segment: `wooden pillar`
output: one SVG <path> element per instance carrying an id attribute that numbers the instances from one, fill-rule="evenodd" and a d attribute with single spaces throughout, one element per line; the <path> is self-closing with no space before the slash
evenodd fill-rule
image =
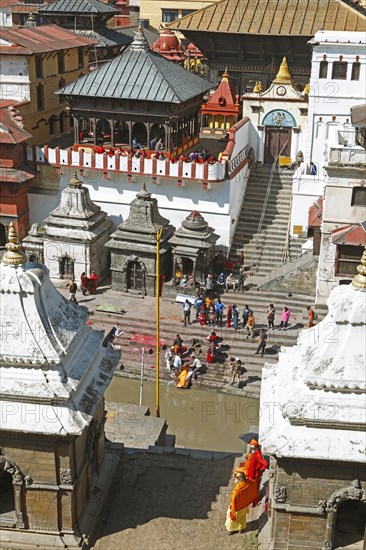
<path id="1" fill-rule="evenodd" d="M 23 529 L 25 528 L 23 512 L 22 499 L 22 494 L 23 482 L 21 481 L 14 481 L 13 479 L 14 493 L 15 512 L 16 518 L 16 526 L 19 528 Z"/>
<path id="2" fill-rule="evenodd" d="M 114 137 L 114 125 L 115 121 L 112 119 L 113 120 L 109 120 L 110 125 L 111 129 L 111 146 L 113 147 L 115 146 Z"/>
<path id="3" fill-rule="evenodd" d="M 97 120 L 98 119 L 95 118 L 91 119 L 93 124 L 93 129 L 94 145 L 97 145 Z"/>
<path id="4" fill-rule="evenodd" d="M 80 135 L 79 123 L 79 119 L 78 117 L 74 117 L 74 143 L 78 143 L 80 142 L 80 138 L 79 133 Z"/>
<path id="5" fill-rule="evenodd" d="M 227 123 L 227 116 L 224 116 L 224 128 L 226 131 Z"/>
<path id="6" fill-rule="evenodd" d="M 127 123 L 129 131 L 129 145 L 131 148 L 132 140 L 132 130 L 133 124 L 132 126 L 132 121 L 128 121 Z"/>

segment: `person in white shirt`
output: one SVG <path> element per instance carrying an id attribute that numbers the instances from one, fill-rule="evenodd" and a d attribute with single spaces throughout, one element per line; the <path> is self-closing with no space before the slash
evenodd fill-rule
<path id="1" fill-rule="evenodd" d="M 182 361 L 179 353 L 177 353 L 174 357 L 173 365 L 173 369 L 177 372 L 179 373 L 182 365 Z"/>
<path id="2" fill-rule="evenodd" d="M 234 293 L 236 289 L 236 282 L 235 278 L 231 272 L 226 279 L 226 283 L 225 287 L 227 292 L 232 286 Z"/>

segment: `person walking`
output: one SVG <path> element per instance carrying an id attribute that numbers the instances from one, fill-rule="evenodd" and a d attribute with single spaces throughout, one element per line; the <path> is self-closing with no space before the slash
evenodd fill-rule
<path id="1" fill-rule="evenodd" d="M 265 351 L 267 340 L 267 334 L 265 330 L 263 329 L 261 329 L 259 334 L 258 345 L 257 349 L 255 353 L 255 354 L 259 354 L 260 351 L 261 353 L 262 358 L 263 356 Z"/>
<path id="2" fill-rule="evenodd" d="M 89 280 L 84 271 L 81 275 L 80 279 L 81 283 L 81 289 L 83 296 L 86 296 L 88 291 L 89 284 Z"/>
<path id="3" fill-rule="evenodd" d="M 235 304 L 233 304 L 232 309 L 233 315 L 233 319 L 234 329 L 237 330 L 239 325 L 239 316 L 240 312 L 239 307 Z"/>
<path id="4" fill-rule="evenodd" d="M 227 328 L 230 328 L 233 314 L 232 311 L 232 307 L 230 303 L 228 306 L 226 317 L 227 321 Z"/>
<path id="5" fill-rule="evenodd" d="M 213 278 L 211 274 L 209 274 L 206 279 L 206 292 L 207 296 L 211 297 L 212 296 L 213 286 Z"/>
<path id="6" fill-rule="evenodd" d="M 90 275 L 89 282 L 89 293 L 94 295 L 97 289 L 99 277 L 93 270 Z"/>
<path id="7" fill-rule="evenodd" d="M 223 312 L 226 306 L 223 304 L 220 298 L 218 298 L 216 304 L 216 308 L 217 320 L 218 326 L 222 327 L 223 316 Z"/>
<path id="8" fill-rule="evenodd" d="M 238 291 L 244 293 L 246 276 L 244 270 L 244 266 L 240 268 L 239 272 L 238 287 Z"/>
<path id="9" fill-rule="evenodd" d="M 166 370 L 169 371 L 173 370 L 172 369 L 173 357 L 172 349 L 169 347 L 167 347 L 165 355 L 166 366 Z"/>
<path id="10" fill-rule="evenodd" d="M 254 312 L 250 312 L 249 315 L 247 322 L 245 326 L 245 329 L 247 333 L 247 338 L 248 340 L 249 336 L 252 338 L 254 337 L 254 333 L 255 321 Z"/>
<path id="11" fill-rule="evenodd" d="M 186 299 L 183 305 L 184 319 L 184 325 L 186 328 L 187 322 L 190 326 L 191 324 L 190 317 L 191 313 L 191 309 L 192 305 L 189 301 L 190 300 Z"/>
<path id="12" fill-rule="evenodd" d="M 275 310 L 274 305 L 271 303 L 268 308 L 267 311 L 267 318 L 268 328 L 271 329 L 271 327 L 274 331 Z"/>
<path id="13" fill-rule="evenodd" d="M 289 320 L 291 315 L 291 314 L 288 308 L 285 306 L 282 312 L 281 317 L 280 327 L 278 328 L 283 329 L 281 328 L 287 329 Z"/>
<path id="14" fill-rule="evenodd" d="M 197 296 L 195 300 L 194 305 L 196 312 L 196 320 L 200 319 L 199 318 L 199 315 L 201 307 L 202 307 L 203 301 L 201 296 Z"/>
<path id="15" fill-rule="evenodd" d="M 310 306 L 306 306 L 308 318 L 308 322 L 307 327 L 310 328 L 314 326 L 315 317 L 315 313 L 311 307 Z"/>
<path id="16" fill-rule="evenodd" d="M 243 364 L 239 357 L 234 358 L 236 359 L 232 358 L 230 359 L 234 359 L 231 363 L 232 369 L 231 374 L 232 372 L 232 377 L 231 384 L 229 385 L 234 385 L 235 382 L 238 381 L 238 385 L 239 387 L 240 379 L 243 370 L 245 371 L 244 367 L 243 369 Z"/>
<path id="17" fill-rule="evenodd" d="M 250 313 L 252 313 L 252 311 L 248 305 L 245 305 L 242 313 L 243 327 L 244 329 L 246 325 L 249 317 Z"/>
<path id="18" fill-rule="evenodd" d="M 76 297 L 77 285 L 74 279 L 71 279 L 66 286 L 69 288 L 69 300 L 75 303 L 77 303 Z"/>

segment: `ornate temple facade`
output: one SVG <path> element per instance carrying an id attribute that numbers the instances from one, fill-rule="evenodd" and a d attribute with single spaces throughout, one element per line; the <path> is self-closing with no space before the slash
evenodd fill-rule
<path id="1" fill-rule="evenodd" d="M 307 124 L 308 104 L 307 100 L 308 86 L 301 93 L 297 88 L 295 83 L 291 76 L 286 58 L 284 57 L 275 78 L 267 90 L 263 90 L 261 81 L 257 82 L 252 92 L 243 95 L 243 116 L 248 116 L 257 127 L 258 131 L 258 146 L 257 161 L 264 163 L 272 163 L 279 155 L 288 159 L 289 165 L 294 161 L 299 150 L 299 139 Z"/>
<path id="2" fill-rule="evenodd" d="M 225 71 L 221 81 L 214 93 L 209 96 L 207 102 L 202 105 L 201 110 L 202 121 L 201 124 L 201 133 L 216 136 L 226 136 L 227 132 L 238 120 L 240 110 L 239 95 L 235 95 L 232 88 L 228 72 Z"/>
<path id="3" fill-rule="evenodd" d="M 112 288 L 114 290 L 152 296 L 156 295 L 156 280 L 157 232 L 161 230 L 160 240 L 160 268 L 159 272 L 162 280 L 170 278 L 172 274 L 172 259 L 171 246 L 169 240 L 174 231 L 174 227 L 170 225 L 168 220 L 160 215 L 156 198 L 152 198 L 144 183 L 142 188 L 137 194 L 135 200 L 131 201 L 129 217 L 120 224 L 106 245 L 111 254 L 111 266 Z"/>
<path id="4" fill-rule="evenodd" d="M 59 206 L 51 212 L 42 225 L 34 224 L 29 235 L 22 241 L 29 256 L 43 262 L 49 270 L 51 279 L 65 279 L 74 278 L 78 281 L 83 271 L 88 275 L 94 270 L 102 281 L 109 273 L 109 252 L 104 246 L 108 239 L 112 223 L 107 217 L 106 213 L 98 206 L 91 201 L 88 188 L 84 187 L 75 170 L 68 186 L 62 192 Z"/>
<path id="5" fill-rule="evenodd" d="M 1 421 L 0 477 L 1 497 L 0 530 L 1 545 L 7 548 L 79 548 L 88 546 L 88 537 L 96 526 L 96 519 L 106 499 L 118 458 L 105 452 L 104 419 L 104 394 L 112 378 L 119 356 L 119 352 L 102 347 L 104 333 L 87 326 L 88 310 L 67 300 L 58 292 L 50 281 L 48 269 L 43 264 L 27 262 L 13 225 L 10 225 L 7 249 L 0 265 L 1 291 L 0 298 L 0 318 L 3 335 L 1 345 L 0 365 L 1 387 L 0 399 Z"/>
<path id="6" fill-rule="evenodd" d="M 365 422 L 366 407 L 365 402 L 366 385 L 365 378 L 366 344 L 365 340 L 366 248 L 351 285 L 336 287 L 331 291 L 328 302 L 329 311 L 324 320 L 312 328 L 302 331 L 295 347 L 281 349 L 278 364 L 266 364 L 262 370 L 260 438 L 264 452 L 271 456 L 269 490 L 270 519 L 262 534 L 262 545 L 277 550 L 291 546 L 294 550 L 311 549 L 362 548 L 366 531 Z"/>

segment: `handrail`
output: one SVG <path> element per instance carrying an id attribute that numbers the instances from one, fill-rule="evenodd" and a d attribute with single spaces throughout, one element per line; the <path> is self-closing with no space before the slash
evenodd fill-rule
<path id="1" fill-rule="evenodd" d="M 257 230 L 257 234 L 255 243 L 255 247 L 253 253 L 256 257 L 257 265 L 256 263 L 257 270 L 260 265 L 263 247 L 263 239 L 260 235 L 262 228 L 268 201 L 270 195 L 271 187 L 273 180 L 274 173 L 276 166 L 278 160 L 282 152 L 285 148 L 287 146 L 288 140 L 287 140 L 279 152 L 277 156 L 273 161 L 268 184 L 265 197 L 262 208 L 261 215 L 258 226 Z M 262 243 L 261 248 L 259 245 L 260 241 Z M 256 252 L 260 249 L 260 252 Z"/>
<path id="2" fill-rule="evenodd" d="M 282 255 L 281 262 L 282 264 L 288 262 L 290 259 L 290 240 L 291 222 L 292 202 L 292 195 L 291 193 L 290 202 L 289 213 L 289 217 L 287 227 L 286 239 L 283 250 Z"/>

